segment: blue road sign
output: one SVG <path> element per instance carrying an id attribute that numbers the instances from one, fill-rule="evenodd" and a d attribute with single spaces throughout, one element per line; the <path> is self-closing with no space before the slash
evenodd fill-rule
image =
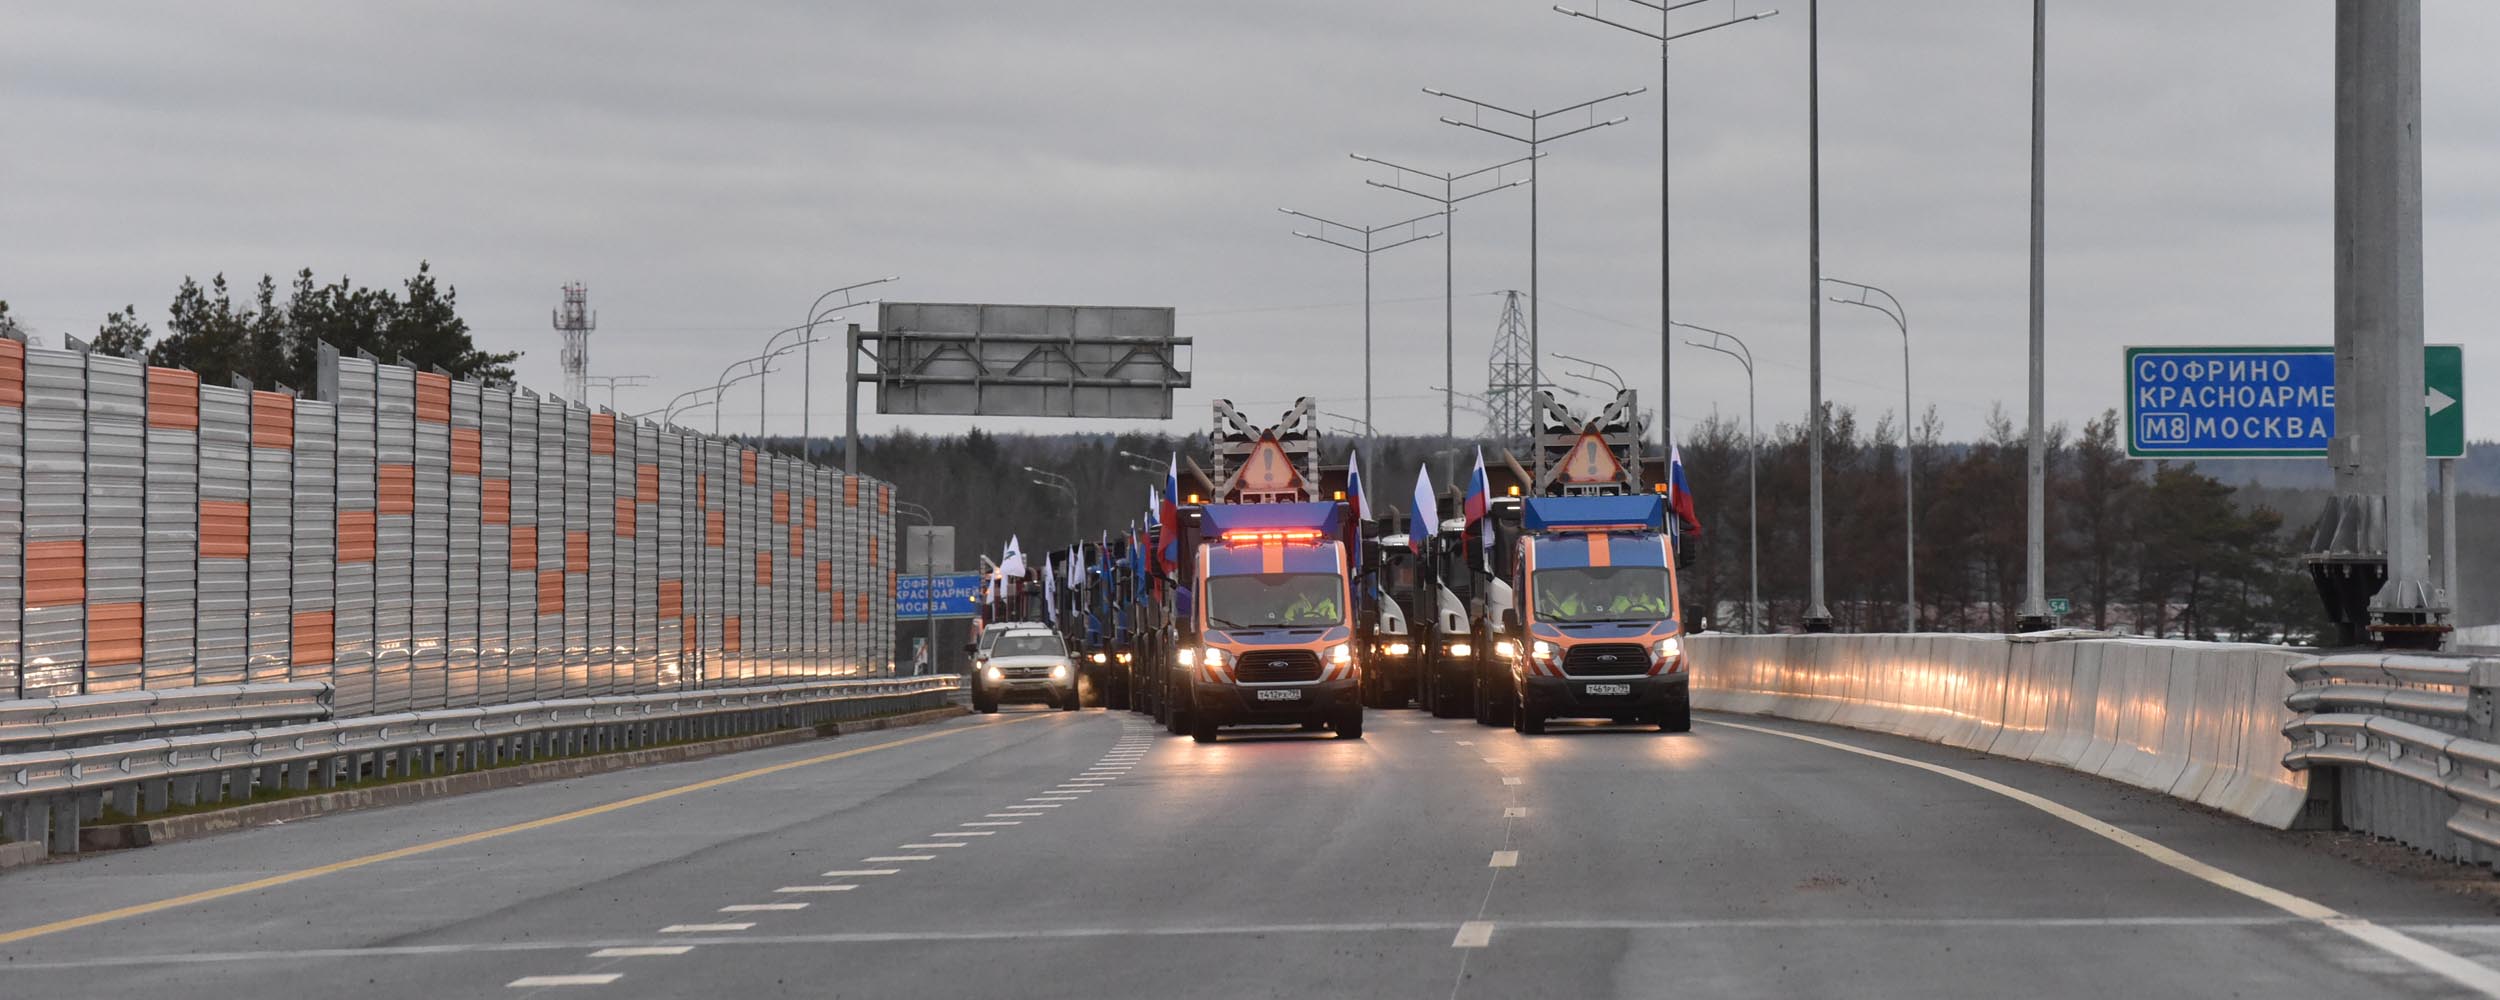
<path id="1" fill-rule="evenodd" d="M 2331 347 L 2134 347 L 2126 349 L 2129 455 L 2142 458 L 2323 457 L 2335 428 L 2335 359 Z M 2453 346 L 2426 346 L 2426 450 L 2431 458 L 2456 457 L 2463 451 L 2461 351 Z"/>
<path id="2" fill-rule="evenodd" d="M 898 594 L 894 611 L 898 619 L 972 617 L 977 610 L 976 597 L 980 589 L 981 575 L 977 573 L 938 574 L 932 577 L 902 576 L 896 580 Z M 934 589 L 937 603 L 933 610 L 930 606 L 930 593 Z"/>

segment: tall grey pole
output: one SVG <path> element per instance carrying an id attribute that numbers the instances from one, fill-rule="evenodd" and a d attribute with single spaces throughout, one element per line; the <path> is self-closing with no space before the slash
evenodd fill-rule
<path id="1" fill-rule="evenodd" d="M 1530 356 L 1528 397 L 1531 407 L 1535 407 L 1541 382 L 1541 352 L 1538 315 L 1541 307 L 1539 249 L 1540 228 L 1538 207 L 1542 185 L 1538 183 L 1539 158 L 1530 159 L 1530 301 L 1529 324 Z M 1529 120 L 1531 140 L 1530 145 L 1533 153 L 1541 121 L 1532 116 Z M 1540 447 L 1537 451 L 1537 475 L 1542 475 L 1544 450 Z M 1532 413 L 1530 430 L 1533 437 L 1537 415 Z"/>
<path id="2" fill-rule="evenodd" d="M 1755 401 L 1755 374 L 1749 347 L 1740 339 L 1722 332 L 1689 324 L 1670 321 L 1671 325 L 1710 333 L 1736 345 L 1737 351 L 1696 341 L 1686 341 L 1692 346 L 1725 354 L 1737 360 L 1746 371 L 1748 382 L 1748 415 L 1749 579 L 1748 630 L 1750 634 L 1760 634 L 1759 564 L 1758 423 Z"/>
<path id="3" fill-rule="evenodd" d="M 1365 435 L 1374 433 L 1373 330 L 1373 304 L 1372 253 L 1366 253 L 1362 255 L 1364 279 L 1364 417 Z"/>
<path id="4" fill-rule="evenodd" d="M 2441 580 L 2447 607 L 2454 608 L 2460 606 L 2459 582 L 2456 498 L 2458 483 L 2455 469 L 2456 459 L 2443 457 L 2438 463 L 2441 502 L 2442 537 Z"/>
<path id="5" fill-rule="evenodd" d="M 2045 179 L 2044 172 L 2045 96 L 2045 0 L 2034 0 L 2031 130 L 2028 392 L 2027 522 L 2025 592 L 2017 625 L 2021 631 L 2042 631 L 2055 624 L 2049 614 L 2045 594 L 2045 467 L 2044 367 L 2045 268 L 2044 263 Z"/>
<path id="6" fill-rule="evenodd" d="M 860 350 L 862 337 L 859 324 L 854 323 L 847 325 L 846 342 L 847 375 L 845 381 L 846 408 L 844 473 L 856 476 L 859 466 L 859 438 L 857 424 L 859 411 L 858 388 L 860 378 L 859 367 Z"/>
<path id="7" fill-rule="evenodd" d="M 1817 0 L 1809 0 L 1809 315 L 1810 386 L 1809 447 L 1810 564 L 1808 605 L 1802 623 L 1807 632 L 1830 632 L 1833 620 L 1825 601 L 1824 473 L 1823 442 L 1825 431 L 1822 392 L 1819 148 L 1819 14 Z"/>
<path id="8" fill-rule="evenodd" d="M 1895 325 L 1901 337 L 1904 362 L 1902 445 L 1902 475 L 1904 480 L 1905 612 L 1906 632 L 1918 632 L 1918 605 L 1916 597 L 1915 538 L 1914 437 L 1911 424 L 1912 403 L 1912 371 L 1910 335 L 1905 308 L 1896 297 L 1882 288 L 1844 279 L 1825 277 L 1825 282 L 1857 289 L 1860 297 L 1853 299 L 1831 297 L 1833 302 L 1867 308 L 1882 314 Z M 1886 304 L 1878 304 L 1868 299 L 1868 295 L 1881 295 Z"/>
<path id="9" fill-rule="evenodd" d="M 2339 359 L 2337 437 L 2331 447 L 2340 491 L 2358 494 L 2364 504 L 2383 504 L 2386 580 L 2368 604 L 2372 630 L 2390 646 L 2435 646 L 2448 605 L 2430 591 L 2423 396 L 2422 231 L 2419 0 L 2337 0 L 2335 320 Z M 2345 392 L 2348 359 L 2353 392 Z"/>

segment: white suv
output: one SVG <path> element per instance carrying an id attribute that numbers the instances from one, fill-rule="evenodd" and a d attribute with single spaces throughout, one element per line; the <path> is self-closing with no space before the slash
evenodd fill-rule
<path id="1" fill-rule="evenodd" d="M 990 645 L 980 653 L 973 680 L 973 705 L 977 712 L 994 713 L 1002 702 L 1039 702 L 1072 711 L 1079 707 L 1075 664 L 1058 633 L 1047 628 L 1030 626 L 1003 630 L 994 638 L 983 636 Z"/>

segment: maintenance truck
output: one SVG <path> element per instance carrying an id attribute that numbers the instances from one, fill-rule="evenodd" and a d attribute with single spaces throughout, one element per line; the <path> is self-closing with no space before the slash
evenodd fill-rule
<path id="1" fill-rule="evenodd" d="M 1274 427 L 1256 428 L 1223 399 L 1214 403 L 1216 429 L 1210 434 L 1216 489 L 1212 502 L 1193 494 L 1166 511 L 1156 540 L 1172 558 L 1160 597 L 1165 648 L 1158 649 L 1156 711 L 1169 730 L 1211 743 L 1223 727 L 1280 724 L 1333 729 L 1340 738 L 1361 739 L 1365 715 L 1358 690 L 1364 666 L 1355 635 L 1353 605 L 1360 535 L 1345 501 L 1318 499 L 1318 437 L 1315 405 L 1304 397 Z"/>
<path id="2" fill-rule="evenodd" d="M 1542 391 L 1537 398 L 1538 454 L 1534 496 L 1502 498 L 1487 505 L 1493 543 L 1472 564 L 1483 600 L 1477 634 L 1493 656 L 1478 658 L 1477 721 L 1537 735 L 1553 717 L 1596 718 L 1681 732 L 1690 729 L 1690 695 L 1678 601 L 1674 539 L 1668 528 L 1666 484 L 1641 490 L 1638 452 L 1643 430 L 1632 391 L 1626 390 L 1593 420 L 1577 419 Z"/>

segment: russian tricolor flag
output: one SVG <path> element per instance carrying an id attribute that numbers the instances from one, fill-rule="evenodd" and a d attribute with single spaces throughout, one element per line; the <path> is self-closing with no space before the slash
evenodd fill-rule
<path id="1" fill-rule="evenodd" d="M 1158 520 L 1162 530 L 1157 553 L 1161 568 L 1168 571 L 1178 567 L 1180 555 L 1179 542 L 1180 513 L 1177 474 L 1177 454 L 1175 451 L 1167 467 L 1167 474 L 1158 506 Z"/>
<path id="2" fill-rule="evenodd" d="M 1668 478 L 1668 507 L 1677 520 L 1679 532 L 1698 536 L 1702 529 L 1695 510 L 1695 502 L 1688 485 L 1684 466 L 1680 456 L 1680 450 L 1670 441 L 1670 456 Z"/>
<path id="3" fill-rule="evenodd" d="M 1491 497 L 1489 478 L 1485 465 L 1482 450 L 1480 445 L 1476 451 L 1476 460 L 1463 499 L 1463 515 L 1469 527 L 1475 527 L 1488 514 Z M 1490 524 L 1485 523 L 1485 543 L 1489 548 L 1492 543 Z"/>
<path id="4" fill-rule="evenodd" d="M 1409 547 L 1419 555 L 1424 549 L 1426 540 L 1437 533 L 1439 524 L 1437 497 L 1429 477 L 1429 464 L 1420 468 L 1410 508 Z"/>

